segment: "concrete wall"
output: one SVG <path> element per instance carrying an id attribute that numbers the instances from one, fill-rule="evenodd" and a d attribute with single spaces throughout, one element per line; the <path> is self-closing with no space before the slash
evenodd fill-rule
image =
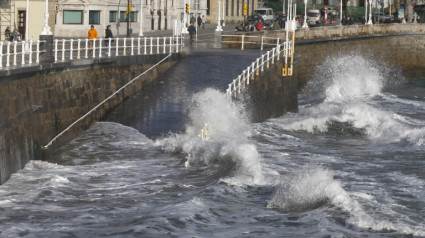
<path id="1" fill-rule="evenodd" d="M 45 145 L 53 138 L 72 123 L 82 116 L 130 80 L 146 70 L 166 55 L 155 55 L 153 56 L 130 56 L 98 61 L 79 62 L 80 65 L 72 65 L 72 63 L 56 64 L 52 67 L 45 65 L 41 71 L 15 72 L 11 76 L 1 77 L 0 82 L 0 93 L 3 97 L 0 101 L 0 184 L 7 180 L 11 174 L 24 167 L 29 160 L 46 158 L 50 151 L 73 138 L 105 115 L 106 112 L 153 81 L 157 75 L 171 67 L 180 56 L 176 55 L 145 75 L 105 104 L 55 142 L 47 151 L 41 150 L 41 146 Z"/>

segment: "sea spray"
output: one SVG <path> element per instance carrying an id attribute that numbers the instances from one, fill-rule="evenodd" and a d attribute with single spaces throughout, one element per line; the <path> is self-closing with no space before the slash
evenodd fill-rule
<path id="1" fill-rule="evenodd" d="M 266 183 L 262 172 L 261 159 L 255 145 L 250 142 L 249 137 L 251 133 L 247 118 L 243 104 L 232 101 L 227 95 L 214 89 L 207 89 L 194 95 L 192 101 L 191 109 L 189 115 L 190 120 L 186 126 L 186 132 L 183 134 L 172 134 L 165 138 L 157 141 L 156 144 L 162 147 L 166 152 L 179 153 L 185 154 L 186 158 L 185 166 L 226 164 L 231 163 L 234 169 L 226 178 L 222 178 L 222 181 L 233 184 L 240 185 L 262 184 Z M 208 129 L 208 134 L 206 139 L 200 138 L 200 131 L 206 124 Z"/>

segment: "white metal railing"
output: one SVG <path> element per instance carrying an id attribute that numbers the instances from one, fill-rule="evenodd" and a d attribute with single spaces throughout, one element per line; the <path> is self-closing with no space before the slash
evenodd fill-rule
<path id="1" fill-rule="evenodd" d="M 31 41 L 26 41 L 0 42 L 0 71 L 5 67 L 23 65 L 36 63 L 37 65 L 39 62 L 40 54 L 44 52 L 40 50 L 40 45 L 45 42 L 39 40 L 35 41 L 29 40 Z"/>
<path id="2" fill-rule="evenodd" d="M 181 36 L 172 36 L 168 37 L 137 37 L 125 38 L 87 39 L 54 39 L 54 56 L 55 62 L 86 58 L 99 58 L 115 56 L 140 55 L 165 54 L 172 53 L 178 53 L 183 45 L 182 38 Z"/>
<path id="3" fill-rule="evenodd" d="M 222 43 L 227 43 L 240 44 L 242 50 L 245 49 L 246 45 L 260 45 L 260 49 L 263 50 L 265 45 L 266 46 L 274 46 L 280 42 L 285 39 L 275 37 L 255 36 L 247 35 L 222 35 L 222 39 L 223 38 L 227 37 L 238 38 L 238 40 L 222 40 Z"/>
<path id="4" fill-rule="evenodd" d="M 292 57 L 293 52 L 292 49 L 292 44 L 287 44 L 284 42 L 269 50 L 252 62 L 250 66 L 249 66 L 228 85 L 228 89 L 226 91 L 227 95 L 232 96 L 235 98 L 241 93 L 243 89 L 247 87 L 250 83 L 250 81 L 254 81 L 255 76 L 259 76 L 261 70 L 262 73 L 265 69 L 270 67 L 270 64 L 274 64 L 275 62 L 288 57 Z M 287 74 L 282 76 L 288 76 Z M 291 63 L 291 68 L 293 65 Z"/>
<path id="5" fill-rule="evenodd" d="M 226 94 L 230 97 L 236 98 L 238 94 L 240 94 L 245 87 L 249 86 L 250 81 L 254 81 L 255 75 L 259 77 L 259 71 L 263 72 L 265 65 L 268 69 L 272 63 L 273 64 L 281 59 L 285 61 L 282 71 L 282 76 L 293 76 L 293 69 L 295 38 L 295 32 L 296 28 L 295 21 L 296 3 L 291 10 L 291 5 L 288 1 L 289 17 L 285 27 L 286 31 L 285 41 L 281 43 L 279 38 L 275 38 L 267 37 L 267 39 L 276 39 L 275 47 L 263 54 L 249 65 L 246 69 L 231 82 L 226 90 Z M 246 44 L 245 37 L 251 37 L 253 36 L 235 35 L 241 37 L 241 49 L 244 49 L 244 45 Z M 261 49 L 263 49 L 264 41 L 265 37 L 261 36 Z M 289 38 L 290 33 L 292 39 L 290 42 Z M 235 43 L 232 40 L 231 43 Z M 258 41 L 256 41 L 257 45 Z"/>

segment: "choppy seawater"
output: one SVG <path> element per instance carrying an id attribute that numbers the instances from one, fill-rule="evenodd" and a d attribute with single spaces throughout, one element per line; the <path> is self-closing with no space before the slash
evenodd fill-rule
<path id="1" fill-rule="evenodd" d="M 224 58 L 219 54 L 204 55 L 200 54 L 179 63 L 164 80 L 151 90 L 135 97 L 117 109 L 104 121 L 98 123 L 82 135 L 63 147 L 50 162 L 32 161 L 0 187 L 0 237 L 7 237 L 212 237 L 425 237 L 425 78 L 406 79 L 359 56 L 349 56 L 327 60 L 299 97 L 300 101 L 299 113 L 290 114 L 261 123 L 251 124 L 242 103 L 229 101 L 223 92 L 227 84 L 240 70 L 236 67 L 225 71 L 200 66 L 188 67 L 196 63 L 219 66 L 237 60 L 243 69 L 259 51 L 248 53 L 251 58 L 239 55 Z M 208 124 L 208 140 L 201 140 L 199 133 L 204 124 Z M 199 74 L 191 79 L 185 76 Z M 203 70 L 213 70 L 206 74 Z"/>

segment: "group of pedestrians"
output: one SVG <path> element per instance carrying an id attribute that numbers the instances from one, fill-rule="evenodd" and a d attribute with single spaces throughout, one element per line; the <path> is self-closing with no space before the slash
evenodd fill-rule
<path id="1" fill-rule="evenodd" d="M 106 47 L 106 53 L 108 53 L 110 49 L 110 44 L 109 46 L 110 41 L 109 38 L 113 38 L 113 34 L 111 30 L 111 25 L 110 26 L 109 24 L 105 30 L 105 40 L 104 40 Z M 90 40 L 90 44 L 89 47 L 92 48 L 93 46 L 93 39 L 98 39 L 98 33 L 96 29 L 95 30 L 94 25 L 91 25 L 91 27 L 88 32 L 88 39 Z M 111 42 L 112 44 L 112 39 Z"/>
<path id="2" fill-rule="evenodd" d="M 193 41 L 193 37 L 194 37 L 196 33 L 196 29 L 194 25 L 196 21 L 199 29 L 200 29 L 202 25 L 202 29 L 205 29 L 206 22 L 206 18 L 204 14 L 201 19 L 201 16 L 198 16 L 197 20 L 193 15 L 190 20 L 190 24 L 188 28 L 188 31 L 190 36 L 190 40 Z"/>

